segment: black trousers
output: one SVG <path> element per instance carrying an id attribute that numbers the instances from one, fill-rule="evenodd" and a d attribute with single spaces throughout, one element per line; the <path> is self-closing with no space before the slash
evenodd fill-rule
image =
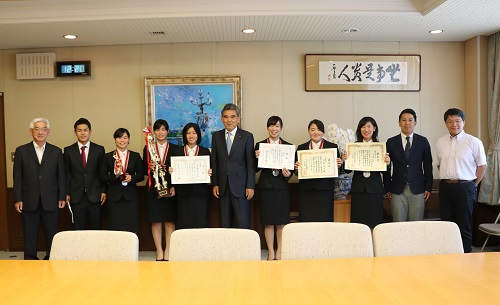
<path id="1" fill-rule="evenodd" d="M 221 221 L 221 227 L 226 228 L 231 228 L 233 223 L 233 216 L 234 218 L 234 224 L 236 228 L 250 229 L 250 204 L 249 200 L 245 197 L 235 197 L 232 193 L 228 182 L 226 189 L 223 195 L 220 195 L 220 208 L 219 206 Z"/>
<path id="2" fill-rule="evenodd" d="M 477 196 L 477 188 L 474 182 L 462 183 L 454 183 L 450 184 L 441 180 L 439 190 L 439 194 L 440 212 L 441 220 L 454 222 L 458 225 L 461 234 L 464 251 L 466 253 L 470 253 L 472 249 L 472 215 L 473 209 Z"/>
<path id="3" fill-rule="evenodd" d="M 99 230 L 101 227 L 101 202 L 90 202 L 87 193 L 84 193 L 81 198 L 80 202 L 77 203 L 71 202 L 71 206 L 73 214 L 74 222 L 74 229 L 77 230 L 86 230 L 84 229 Z M 88 227 L 86 226 L 88 222 Z"/>
<path id="4" fill-rule="evenodd" d="M 46 254 L 44 259 L 49 259 L 52 242 L 54 236 L 58 231 L 58 222 L 59 210 L 57 209 L 53 211 L 47 211 L 43 210 L 41 202 L 39 202 L 37 209 L 34 211 L 27 211 L 23 210 L 21 214 L 22 218 L 24 237 L 24 260 L 38 260 L 37 254 L 38 234 L 39 236 L 40 221 L 43 223 L 46 242 Z"/>

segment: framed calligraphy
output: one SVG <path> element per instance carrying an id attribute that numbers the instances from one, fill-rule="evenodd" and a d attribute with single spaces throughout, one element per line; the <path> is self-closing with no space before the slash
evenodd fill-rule
<path id="1" fill-rule="evenodd" d="M 146 125 L 150 126 L 158 119 L 165 119 L 169 124 L 170 131 L 168 137 L 168 142 L 178 145 L 183 146 L 182 128 L 188 123 L 193 122 L 200 126 L 202 137 L 201 146 L 211 148 L 212 133 L 225 127 L 221 121 L 221 111 L 225 104 L 231 103 L 235 104 L 241 108 L 241 76 L 190 76 L 168 77 L 145 77 L 145 86 Z"/>
<path id="2" fill-rule="evenodd" d="M 333 54 L 305 54 L 305 91 L 413 91 L 418 92 L 421 88 L 421 55 L 365 55 L 361 54 L 357 55 Z"/>

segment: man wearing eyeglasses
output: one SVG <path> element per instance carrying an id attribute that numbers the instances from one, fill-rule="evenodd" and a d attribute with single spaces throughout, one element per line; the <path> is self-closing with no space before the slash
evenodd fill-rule
<path id="1" fill-rule="evenodd" d="M 436 143 L 434 163 L 439 169 L 441 178 L 439 190 L 439 196 L 441 220 L 455 222 L 459 227 L 461 234 L 464 250 L 468 254 L 472 249 L 472 211 L 477 198 L 477 189 L 478 185 L 485 175 L 486 167 L 486 157 L 483 143 L 477 138 L 464 132 L 465 119 L 465 115 L 460 109 L 452 108 L 446 111 L 444 115 L 444 121 L 449 132 L 450 133 L 438 139 Z"/>
<path id="2" fill-rule="evenodd" d="M 65 207 L 65 181 L 64 162 L 61 149 L 46 142 L 48 136 L 50 132 L 50 122 L 44 118 L 37 118 L 31 121 L 29 131 L 34 141 L 18 147 L 15 152 L 13 177 L 14 175 L 14 199 L 16 212 L 21 213 L 24 236 L 24 260 L 37 260 L 37 246 L 40 222 L 44 225 L 46 243 L 46 254 L 44 259 L 49 259 L 52 240 L 58 229 L 58 218 L 59 210 Z"/>

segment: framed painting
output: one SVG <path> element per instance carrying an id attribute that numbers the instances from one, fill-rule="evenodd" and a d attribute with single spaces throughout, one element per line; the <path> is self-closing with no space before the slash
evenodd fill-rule
<path id="1" fill-rule="evenodd" d="M 221 119 L 221 111 L 225 104 L 231 103 L 235 104 L 241 108 L 241 76 L 182 76 L 178 77 L 145 77 L 146 124 L 151 127 L 157 119 L 164 119 L 168 122 L 170 130 L 168 137 L 168 142 L 178 145 L 183 146 L 182 131 L 183 127 L 190 122 L 197 123 L 200 127 L 202 134 L 201 146 L 211 148 L 211 140 L 213 132 L 224 128 Z"/>
<path id="2" fill-rule="evenodd" d="M 305 91 L 420 91 L 421 85 L 421 55 L 365 55 L 361 54 L 357 55 L 333 54 L 305 54 Z"/>

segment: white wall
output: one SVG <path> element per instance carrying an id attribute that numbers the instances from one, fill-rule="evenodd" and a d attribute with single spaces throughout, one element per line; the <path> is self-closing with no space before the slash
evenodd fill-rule
<path id="1" fill-rule="evenodd" d="M 119 127 L 127 127 L 131 133 L 131 149 L 142 152 L 143 142 L 142 130 L 145 126 L 144 77 L 150 76 L 217 75 L 242 75 L 242 127 L 254 133 L 256 141 L 264 139 L 267 135 L 265 123 L 270 115 L 280 115 L 284 121 L 284 130 L 282 136 L 288 141 L 298 145 L 308 140 L 307 125 L 310 120 L 316 118 L 327 124 L 336 123 L 343 128 L 355 128 L 360 118 L 368 115 L 374 117 L 379 125 L 381 142 L 399 132 L 397 118 L 401 110 L 409 107 L 414 109 L 418 116 L 416 132 L 428 137 L 432 145 L 438 137 L 447 132 L 442 117 L 445 110 L 451 107 L 464 108 L 465 103 L 464 68 L 464 43 L 370 42 L 270 42 L 252 43 L 233 43 L 165 44 L 17 50 L 0 50 L 0 88 L 5 94 L 7 168 L 8 186 L 12 187 L 12 163 L 9 155 L 18 146 L 31 140 L 28 131 L 28 124 L 35 117 L 47 117 L 51 122 L 51 132 L 49 142 L 61 147 L 69 145 L 76 140 L 73 133 L 73 122 L 80 117 L 87 117 L 93 124 L 92 140 L 105 146 L 107 151 L 114 148 L 113 131 Z M 422 92 L 304 92 L 304 57 L 306 53 L 375 54 L 420 54 L 422 59 Z M 16 80 L 15 65 L 15 53 L 56 52 L 58 61 L 69 60 L 92 60 L 92 76 L 79 78 L 59 78 L 48 80 Z"/>

